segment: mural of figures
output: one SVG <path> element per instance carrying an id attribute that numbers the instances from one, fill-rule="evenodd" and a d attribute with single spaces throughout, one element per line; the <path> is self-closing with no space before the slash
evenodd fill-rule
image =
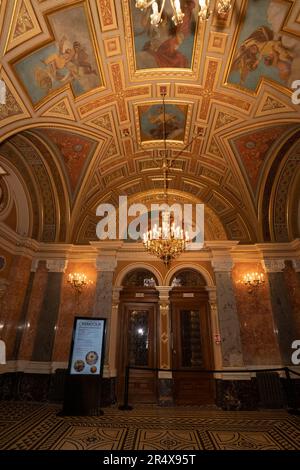
<path id="1" fill-rule="evenodd" d="M 21 82 L 27 91 L 33 103 L 36 104 L 56 90 L 69 83 L 76 97 L 81 95 L 102 85 L 102 79 L 98 68 L 85 10 L 83 6 L 77 6 L 68 9 L 68 14 L 63 10 L 49 15 L 49 19 L 53 32 L 55 38 L 54 42 L 42 48 L 15 64 L 15 70 Z"/>
<path id="2" fill-rule="evenodd" d="M 156 68 L 192 68 L 192 62 L 195 38 L 195 34 L 197 29 L 198 15 L 198 2 L 191 0 L 182 0 L 181 5 L 184 16 L 183 23 L 175 27 L 171 19 L 173 13 L 167 8 L 168 4 L 166 4 L 166 14 L 162 19 L 161 24 L 157 27 L 151 25 L 150 20 L 151 8 L 141 11 L 135 7 L 136 0 L 131 0 L 131 10 L 135 52 L 137 70 Z"/>
<path id="3" fill-rule="evenodd" d="M 261 76 L 267 77 L 285 86 L 290 87 L 292 82 L 300 77 L 300 38 L 296 36 L 288 35 L 281 30 L 283 24 L 290 7 L 289 2 L 280 2 L 277 0 L 258 0 L 254 2 L 249 0 L 246 9 L 246 15 L 245 20 L 239 34 L 237 45 L 229 73 L 228 82 L 233 84 L 237 84 L 245 88 L 252 90 L 256 90 L 258 84 Z"/>
<path id="4" fill-rule="evenodd" d="M 139 113 L 141 136 L 141 141 L 144 142 L 151 140 L 164 140 L 163 129 L 163 108 L 161 104 L 156 104 L 149 106 L 139 106 Z M 165 109 L 165 115 L 166 123 L 165 132 L 167 140 L 183 141 L 185 132 L 186 118 L 188 109 L 188 105 L 166 104 Z"/>

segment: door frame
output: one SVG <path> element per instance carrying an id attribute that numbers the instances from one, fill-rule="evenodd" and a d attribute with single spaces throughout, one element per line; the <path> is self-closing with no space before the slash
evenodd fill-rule
<path id="1" fill-rule="evenodd" d="M 153 364 L 153 368 L 158 368 L 159 334 L 158 329 L 159 323 L 158 319 L 159 307 L 159 292 L 154 288 L 125 287 L 120 294 L 120 298 L 118 316 L 118 335 L 117 333 L 119 347 L 117 354 L 117 382 L 116 393 L 118 402 L 122 402 L 123 400 L 125 384 L 125 372 L 127 363 L 128 331 L 124 335 L 124 328 L 127 327 L 127 321 L 126 314 L 128 307 L 132 308 L 139 307 L 153 307 L 153 344 L 152 355 L 154 363 Z M 157 376 L 156 372 L 145 371 L 145 372 L 138 370 L 135 374 L 132 370 L 129 376 L 132 376 L 144 378 L 151 375 L 152 379 L 155 380 L 155 399 L 157 402 L 158 391 Z"/>
<path id="2" fill-rule="evenodd" d="M 182 369 L 182 372 L 173 372 L 174 389 L 173 394 L 174 400 L 176 400 L 176 375 L 178 379 L 184 380 L 184 378 L 193 377 L 193 372 L 184 372 L 185 368 L 191 370 L 194 368 L 181 367 L 178 363 L 178 358 L 177 351 L 174 355 L 175 347 L 179 347 L 181 340 L 179 322 L 179 318 L 177 321 L 177 325 L 176 327 L 175 312 L 183 309 L 200 310 L 200 316 L 204 303 L 204 311 L 205 317 L 204 324 L 207 329 L 207 334 L 201 334 L 202 351 L 204 355 L 205 369 L 214 369 L 214 355 L 211 319 L 208 292 L 202 287 L 196 288 L 180 287 L 178 288 L 173 288 L 170 292 L 170 311 L 171 333 L 172 342 L 171 347 L 171 359 L 172 369 Z M 211 403 L 215 402 L 215 382 L 214 377 L 211 373 L 211 388 L 212 398 Z M 181 404 L 179 399 L 178 404 Z M 195 376 L 197 373 L 195 370 Z"/>

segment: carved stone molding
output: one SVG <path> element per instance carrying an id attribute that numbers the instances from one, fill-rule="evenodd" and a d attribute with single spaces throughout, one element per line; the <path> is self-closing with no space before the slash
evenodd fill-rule
<path id="1" fill-rule="evenodd" d="M 233 268 L 234 264 L 234 262 L 230 259 L 213 259 L 211 263 L 212 266 L 215 272 L 231 272 Z"/>
<path id="2" fill-rule="evenodd" d="M 68 264 L 68 260 L 62 259 L 55 259 L 51 260 L 47 260 L 46 262 L 46 266 L 49 272 L 64 273 L 66 269 Z"/>
<path id="3" fill-rule="evenodd" d="M 300 272 L 300 260 L 296 259 L 298 260 L 292 260 L 292 264 L 294 269 L 296 272 Z"/>
<path id="4" fill-rule="evenodd" d="M 110 272 L 114 271 L 117 265 L 117 260 L 115 256 L 111 256 L 99 255 L 96 259 L 95 265 L 98 272 Z"/>
<path id="5" fill-rule="evenodd" d="M 114 287 L 113 289 L 112 298 L 113 306 L 118 306 L 120 299 L 120 292 L 121 292 L 123 288 L 121 287 Z"/>
<path id="6" fill-rule="evenodd" d="M 282 259 L 267 259 L 262 261 L 262 265 L 265 270 L 267 273 L 271 273 L 282 272 L 285 267 L 285 261 Z"/>
<path id="7" fill-rule="evenodd" d="M 3 298 L 6 291 L 8 287 L 9 283 L 6 279 L 0 278 L 0 301 Z"/>

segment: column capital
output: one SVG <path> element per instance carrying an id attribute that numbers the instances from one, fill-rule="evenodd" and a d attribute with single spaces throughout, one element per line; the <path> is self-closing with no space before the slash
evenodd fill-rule
<path id="1" fill-rule="evenodd" d="M 273 273 L 282 272 L 285 267 L 285 260 L 283 259 L 264 259 L 266 260 L 262 260 L 262 265 L 266 272 L 269 273 Z"/>
<path id="2" fill-rule="evenodd" d="M 68 265 L 68 260 L 64 259 L 51 259 L 46 261 L 46 266 L 49 272 L 56 273 L 64 273 Z"/>
<path id="3" fill-rule="evenodd" d="M 213 259 L 211 262 L 211 264 L 215 272 L 231 272 L 233 268 L 234 264 L 234 263 L 231 259 L 225 258 L 220 258 L 218 259 Z"/>
<path id="4" fill-rule="evenodd" d="M 217 302 L 217 292 L 216 287 L 210 287 L 206 286 L 205 289 L 208 293 L 209 297 L 209 303 L 212 304 Z"/>
<path id="5" fill-rule="evenodd" d="M 299 259 L 294 259 L 293 261 L 292 259 L 292 264 L 294 269 L 296 272 L 300 272 L 300 259 L 298 260 Z"/>
<path id="6" fill-rule="evenodd" d="M 117 260 L 115 255 L 98 255 L 96 259 L 95 265 L 98 272 L 110 272 L 114 271 L 117 265 Z"/>
<path id="7" fill-rule="evenodd" d="M 172 289 L 172 287 L 170 286 L 156 286 L 157 291 L 159 292 L 159 296 L 160 300 L 168 300 L 169 298 L 169 293 Z"/>
<path id="8" fill-rule="evenodd" d="M 118 302 L 119 304 L 120 296 L 120 292 L 122 291 L 123 287 L 114 287 L 112 293 L 112 297 L 113 303 L 117 304 Z"/>

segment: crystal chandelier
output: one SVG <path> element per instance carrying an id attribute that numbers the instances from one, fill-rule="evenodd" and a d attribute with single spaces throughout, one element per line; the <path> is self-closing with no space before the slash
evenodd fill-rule
<path id="1" fill-rule="evenodd" d="M 161 0 L 160 5 L 160 9 L 158 2 L 154 0 L 136 0 L 136 8 L 143 10 L 152 7 L 152 13 L 150 16 L 150 21 L 153 26 L 158 26 L 161 21 L 164 8 L 167 0 Z M 181 5 L 180 0 L 169 0 L 173 13 L 172 20 L 176 26 L 179 24 L 183 23 L 184 17 L 185 16 L 181 9 Z M 210 0 L 199 0 L 199 11 L 198 15 L 200 20 L 203 21 L 207 20 L 210 16 L 211 12 L 209 6 L 210 8 Z M 226 16 L 231 9 L 231 0 L 217 0 L 217 14 L 219 15 Z"/>
<path id="2" fill-rule="evenodd" d="M 144 246 L 148 252 L 157 256 L 163 261 L 166 266 L 170 265 L 171 260 L 180 255 L 186 249 L 186 244 L 190 241 L 188 231 L 184 232 L 180 226 L 175 226 L 175 222 L 171 223 L 171 215 L 170 210 L 162 210 L 162 223 L 159 227 L 156 223 L 152 229 L 143 234 L 143 242 Z M 168 172 L 170 169 L 171 164 L 168 160 L 167 156 L 166 139 L 166 121 L 165 98 L 166 92 L 162 90 L 161 94 L 163 101 L 163 138 L 164 144 L 163 161 L 161 169 L 163 174 L 164 188 L 164 199 L 167 205 L 168 203 Z"/>

